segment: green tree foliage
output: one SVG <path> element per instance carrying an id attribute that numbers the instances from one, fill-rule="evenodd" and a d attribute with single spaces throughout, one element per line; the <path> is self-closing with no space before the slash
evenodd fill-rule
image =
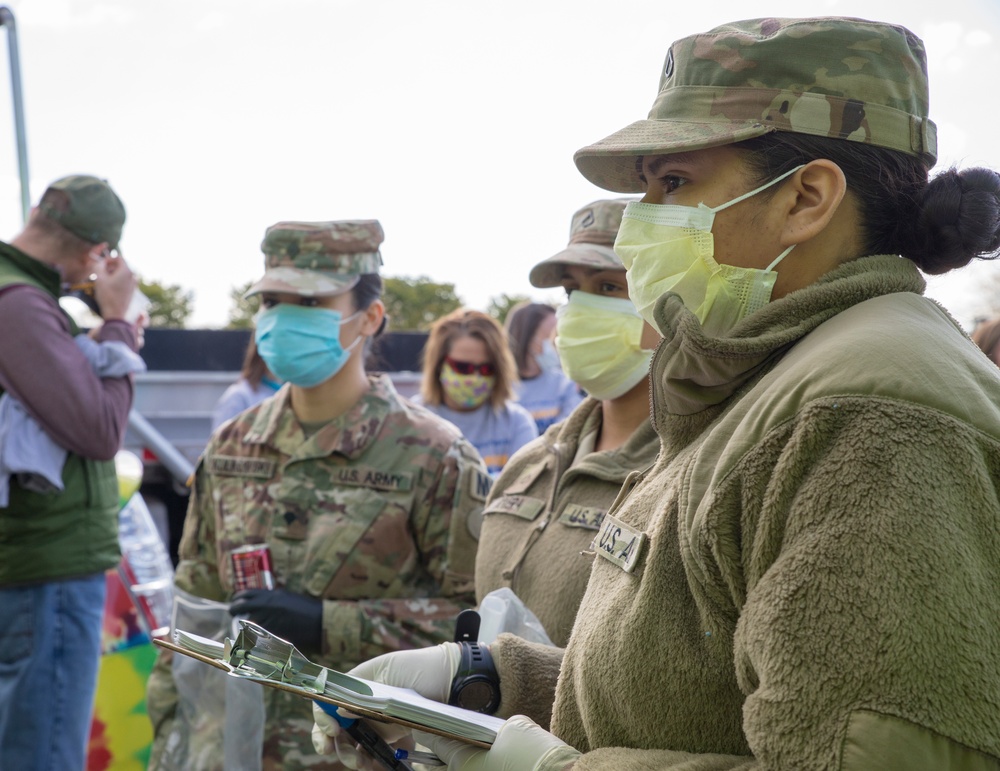
<path id="1" fill-rule="evenodd" d="M 149 281 L 139 278 L 139 288 L 150 300 L 149 314 L 150 318 L 149 326 L 156 328 L 184 328 L 193 311 L 193 292 L 184 290 L 180 285 L 167 285 L 157 281 Z"/>
<path id="2" fill-rule="evenodd" d="M 512 295 L 504 293 L 500 295 L 490 298 L 486 313 L 496 319 L 502 326 L 504 323 L 508 314 L 515 305 L 532 300 L 529 296 L 517 294 Z"/>
<path id="3" fill-rule="evenodd" d="M 231 306 L 229 312 L 228 322 L 225 328 L 230 329 L 251 329 L 254 325 L 253 318 L 260 306 L 259 296 L 255 296 L 249 299 L 244 299 L 243 295 L 250 289 L 255 280 L 250 280 L 244 284 L 233 287 L 230 291 Z"/>
<path id="4" fill-rule="evenodd" d="M 407 331 L 426 330 L 435 321 L 449 312 L 462 306 L 461 299 L 456 295 L 454 283 L 435 283 L 428 276 L 419 276 L 415 278 L 405 277 L 383 277 L 384 285 L 383 301 L 390 319 L 390 328 L 397 331 Z"/>

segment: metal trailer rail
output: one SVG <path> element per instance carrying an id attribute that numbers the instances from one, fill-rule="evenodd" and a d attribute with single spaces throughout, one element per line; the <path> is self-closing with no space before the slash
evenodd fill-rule
<path id="1" fill-rule="evenodd" d="M 169 471 L 173 478 L 179 482 L 185 482 L 194 473 L 194 465 L 178 450 L 144 417 L 133 408 L 129 414 L 128 420 L 129 430 L 135 433 L 146 448 L 153 452 L 161 464 Z"/>
<path id="2" fill-rule="evenodd" d="M 123 449 L 134 451 L 143 461 L 145 482 L 163 481 L 163 471 L 176 483 L 175 489 L 182 490 L 193 471 L 198 458 L 205 447 L 211 432 L 211 419 L 214 406 L 226 388 L 239 377 L 239 372 L 187 371 L 148 371 L 134 375 L 135 394 Z"/>

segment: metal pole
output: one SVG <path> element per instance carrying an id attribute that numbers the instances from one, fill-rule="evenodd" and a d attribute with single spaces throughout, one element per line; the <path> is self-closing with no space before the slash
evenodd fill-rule
<path id="1" fill-rule="evenodd" d="M 18 46 L 15 20 L 12 12 L 7 6 L 0 6 L 0 25 L 7 27 L 11 80 L 11 88 L 13 104 L 18 161 L 18 166 L 21 188 L 22 223 L 27 223 L 30 207 L 30 194 L 25 125 Z"/>
<path id="2" fill-rule="evenodd" d="M 186 482 L 194 471 L 194 467 L 181 452 L 170 443 L 146 418 L 133 408 L 130 412 L 128 420 L 129 426 L 148 448 L 156 455 L 159 460 L 175 479 L 182 483 Z"/>

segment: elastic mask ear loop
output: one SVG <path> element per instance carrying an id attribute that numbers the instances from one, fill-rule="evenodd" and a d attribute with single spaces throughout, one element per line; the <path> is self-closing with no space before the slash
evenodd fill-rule
<path id="1" fill-rule="evenodd" d="M 805 164 L 801 164 L 786 172 L 772 180 L 757 188 L 741 195 L 734 199 L 719 206 L 709 209 L 714 213 L 723 210 L 751 197 L 783 180 L 804 167 Z"/>
<path id="2" fill-rule="evenodd" d="M 803 168 L 805 164 L 800 164 L 765 184 L 734 199 L 711 210 L 714 213 L 732 206 L 755 195 L 764 190 L 778 183 Z M 765 269 L 768 272 L 772 271 L 793 249 L 795 245 L 793 244 L 779 254 L 777 258 Z"/>
<path id="3" fill-rule="evenodd" d="M 339 327 L 342 329 L 344 323 L 350 321 L 359 316 L 362 315 L 363 311 L 359 310 L 347 317 L 340 318 Z M 343 349 L 346 352 L 350 352 L 365 336 L 359 333 L 354 341 Z"/>
<path id="4" fill-rule="evenodd" d="M 795 248 L 795 243 L 784 250 L 772 263 L 767 266 L 766 271 L 770 272 Z"/>

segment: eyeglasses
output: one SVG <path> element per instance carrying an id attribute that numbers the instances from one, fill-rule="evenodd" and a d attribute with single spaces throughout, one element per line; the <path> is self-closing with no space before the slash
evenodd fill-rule
<path id="1" fill-rule="evenodd" d="M 446 356 L 445 361 L 455 373 L 462 375 L 471 375 L 475 373 L 488 377 L 495 375 L 495 368 L 494 364 L 490 363 L 475 364 L 470 362 L 460 361 Z"/>

